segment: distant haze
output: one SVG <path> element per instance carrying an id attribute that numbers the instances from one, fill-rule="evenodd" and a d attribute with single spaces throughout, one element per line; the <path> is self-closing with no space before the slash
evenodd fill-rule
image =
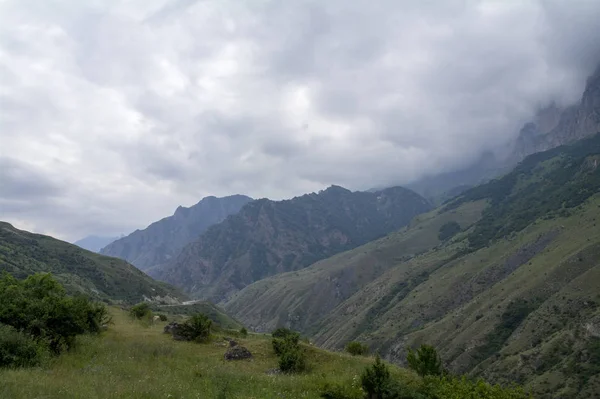
<path id="1" fill-rule="evenodd" d="M 96 236 L 92 235 L 76 241 L 73 243 L 76 245 L 87 250 L 99 253 L 101 249 L 120 238 L 121 237 L 104 237 Z"/>
<path id="2" fill-rule="evenodd" d="M 136 0 L 112 2 L 7 0 L 0 2 L 0 219 L 22 228 L 73 240 L 93 233 L 108 236 L 142 227 L 208 195 L 246 194 L 253 197 L 286 198 L 338 184 L 353 190 L 409 183 L 421 177 L 466 166 L 486 151 L 501 152 L 538 110 L 554 102 L 560 107 L 578 100 L 587 78 L 598 64 L 600 52 L 600 2 L 594 0 L 558 1 L 333 1 Z"/>

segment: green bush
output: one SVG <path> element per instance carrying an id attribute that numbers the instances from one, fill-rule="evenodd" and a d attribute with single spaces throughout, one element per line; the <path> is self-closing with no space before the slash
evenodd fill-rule
<path id="1" fill-rule="evenodd" d="M 276 355 L 280 356 L 283 352 L 287 350 L 287 348 L 292 348 L 299 347 L 299 335 L 291 335 L 284 338 L 273 338 L 272 343 L 273 348 Z"/>
<path id="2" fill-rule="evenodd" d="M 458 223 L 454 221 L 450 221 L 441 226 L 440 230 L 439 228 L 438 239 L 441 241 L 445 241 L 451 238 L 462 230 Z"/>
<path id="3" fill-rule="evenodd" d="M 477 399 L 481 398 L 492 399 L 529 399 L 533 397 L 522 390 L 520 387 L 502 387 L 499 385 L 492 385 L 482 380 L 475 381 L 471 381 L 464 377 L 459 378 L 453 377 L 426 377 L 423 390 L 430 398 L 461 399 Z"/>
<path id="4" fill-rule="evenodd" d="M 10 326 L 0 324 L 0 367 L 24 367 L 35 366 L 41 363 L 48 353 L 48 349 L 43 343 L 35 341 L 32 337 L 19 332 Z"/>
<path id="5" fill-rule="evenodd" d="M 292 348 L 299 347 L 299 343 L 300 337 L 299 333 L 293 331 L 286 328 L 278 328 L 272 332 L 273 339 L 272 340 L 272 344 L 275 354 L 279 356 L 289 347 Z"/>
<path id="6" fill-rule="evenodd" d="M 379 354 L 376 354 L 375 363 L 371 366 L 366 368 L 361 376 L 361 383 L 364 391 L 369 399 L 383 399 L 387 397 L 391 381 L 390 373 L 386 365 L 381 360 Z"/>
<path id="7" fill-rule="evenodd" d="M 199 313 L 192 316 L 182 324 L 177 333 L 190 341 L 203 342 L 207 342 L 210 337 L 212 322 L 206 315 Z"/>
<path id="8" fill-rule="evenodd" d="M 361 389 L 350 384 L 345 385 L 343 384 L 326 384 L 322 389 L 320 393 L 320 397 L 326 399 L 362 399 L 364 395 Z"/>
<path id="9" fill-rule="evenodd" d="M 168 319 L 166 315 L 164 314 L 160 314 L 158 315 L 161 322 L 162 321 L 167 321 Z"/>
<path id="10" fill-rule="evenodd" d="M 239 332 L 242 338 L 243 337 L 247 337 L 248 333 L 247 329 L 244 327 L 242 327 Z"/>
<path id="11" fill-rule="evenodd" d="M 442 376 L 445 372 L 441 360 L 435 348 L 429 345 L 421 345 L 416 351 L 416 352 L 409 348 L 409 352 L 407 356 L 407 362 L 409 367 L 421 376 L 433 375 L 434 376 Z"/>
<path id="12" fill-rule="evenodd" d="M 289 336 L 295 336 L 297 335 L 299 340 L 299 333 L 296 332 L 286 328 L 281 327 L 276 329 L 275 329 L 271 334 L 273 338 L 285 338 Z"/>
<path id="13" fill-rule="evenodd" d="M 149 304 L 145 302 L 143 302 L 135 305 L 130 308 L 129 313 L 131 317 L 139 320 L 140 319 L 148 318 L 148 319 L 152 317 L 152 311 L 150 308 Z"/>
<path id="14" fill-rule="evenodd" d="M 20 281 L 5 272 L 0 279 L 0 323 L 11 326 L 17 331 L 33 339 L 39 344 L 48 348 L 56 354 L 71 347 L 77 335 L 87 333 L 97 333 L 101 331 L 101 327 L 109 321 L 106 307 L 102 304 L 94 303 L 83 297 L 71 297 L 67 296 L 63 287 L 49 274 L 34 274 Z"/>
<path id="15" fill-rule="evenodd" d="M 369 351 L 369 350 L 368 346 L 359 342 L 355 341 L 351 341 L 346 345 L 345 350 L 349 353 L 354 356 L 359 355 L 367 355 Z"/>
<path id="16" fill-rule="evenodd" d="M 306 356 L 304 351 L 299 345 L 293 346 L 288 345 L 284 349 L 279 356 L 279 368 L 282 372 L 287 373 L 296 373 L 304 371 L 306 368 Z"/>

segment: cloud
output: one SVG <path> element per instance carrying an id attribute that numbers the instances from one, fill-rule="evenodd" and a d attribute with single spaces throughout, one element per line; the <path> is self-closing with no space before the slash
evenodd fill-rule
<path id="1" fill-rule="evenodd" d="M 587 77 L 600 61 L 600 4 L 596 1 L 465 2 L 353 1 L 322 1 L 145 0 L 109 2 L 6 0 L 0 3 L 0 153 L 1 162 L 0 219 L 72 240 L 90 233 L 112 235 L 142 227 L 172 212 L 179 204 L 191 205 L 204 196 L 242 193 L 257 197 L 287 198 L 337 183 L 355 190 L 389 184 L 404 184 L 426 175 L 458 168 L 509 142 L 537 109 L 553 101 L 564 106 L 579 99 Z"/>

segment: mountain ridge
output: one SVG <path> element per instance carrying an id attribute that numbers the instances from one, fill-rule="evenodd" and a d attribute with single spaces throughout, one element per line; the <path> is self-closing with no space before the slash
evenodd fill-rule
<path id="1" fill-rule="evenodd" d="M 71 294 L 83 294 L 98 300 L 114 303 L 132 304 L 143 301 L 149 301 L 167 304 L 176 304 L 187 297 L 174 287 L 154 280 L 133 266 L 120 259 L 107 257 L 54 238 L 17 229 L 9 223 L 0 221 L 0 272 L 6 271 L 19 279 L 38 272 L 51 273 L 65 288 Z"/>
<path id="2" fill-rule="evenodd" d="M 306 194 L 289 200 L 277 201 L 262 199 L 251 202 L 242 208 L 239 213 L 230 216 L 223 222 L 210 228 L 194 242 L 186 246 L 172 262 L 162 267 L 147 271 L 154 277 L 181 287 L 191 294 L 204 299 L 219 301 L 248 284 L 273 274 L 303 268 L 321 259 L 372 240 L 406 225 L 414 215 L 431 209 L 431 205 L 417 194 L 405 188 L 395 187 L 373 193 L 363 192 L 353 192 L 339 186 L 332 186 L 317 193 Z"/>
<path id="3" fill-rule="evenodd" d="M 93 252 L 100 253 L 101 249 L 115 241 L 123 237 L 123 235 L 111 237 L 107 236 L 89 235 L 72 243 L 82 248 Z"/>
<path id="4" fill-rule="evenodd" d="M 155 222 L 144 229 L 135 231 L 127 236 L 117 240 L 102 249 L 101 254 L 120 258 L 126 260 L 142 270 L 146 270 L 150 268 L 166 262 L 175 255 L 187 244 L 192 241 L 205 231 L 210 226 L 220 222 L 230 215 L 239 211 L 241 207 L 253 199 L 240 194 L 218 198 L 214 196 L 209 196 L 204 198 L 196 204 L 188 208 L 179 206 L 172 215 Z"/>

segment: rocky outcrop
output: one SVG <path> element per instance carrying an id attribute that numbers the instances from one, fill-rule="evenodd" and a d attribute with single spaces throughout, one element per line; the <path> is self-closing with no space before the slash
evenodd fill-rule
<path id="1" fill-rule="evenodd" d="M 240 360 L 249 359 L 253 357 L 253 356 L 250 351 L 246 348 L 242 346 L 235 346 L 228 349 L 224 355 L 225 360 Z"/>
<path id="2" fill-rule="evenodd" d="M 584 92 L 579 103 L 562 110 L 558 108 L 554 104 L 540 111 L 536 117 L 536 120 L 525 125 L 516 141 L 511 161 L 518 162 L 528 155 L 573 142 L 600 132 L 600 65 L 593 75 L 588 78 Z"/>

